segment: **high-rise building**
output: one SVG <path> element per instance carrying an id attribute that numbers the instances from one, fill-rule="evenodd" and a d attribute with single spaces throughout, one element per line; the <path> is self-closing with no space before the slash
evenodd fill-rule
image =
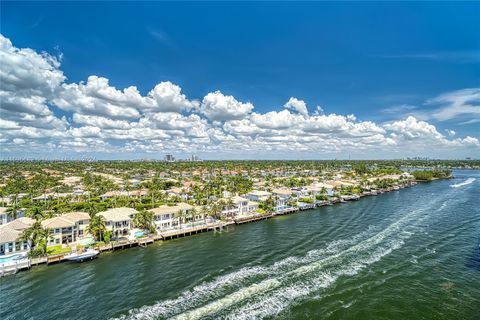
<path id="1" fill-rule="evenodd" d="M 171 154 L 166 154 L 164 160 L 167 162 L 174 162 L 175 160 L 174 156 Z"/>

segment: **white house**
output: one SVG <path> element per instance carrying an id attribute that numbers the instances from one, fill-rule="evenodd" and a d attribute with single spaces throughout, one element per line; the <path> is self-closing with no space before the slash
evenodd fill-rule
<path id="1" fill-rule="evenodd" d="M 41 222 L 43 228 L 46 229 L 51 230 L 51 238 L 47 241 L 47 246 L 66 244 L 68 244 L 76 241 L 84 236 L 86 232 L 86 229 L 90 220 L 89 214 L 84 212 L 71 212 L 66 214 L 48 219 Z"/>
<path id="2" fill-rule="evenodd" d="M 21 217 L 23 218 L 16 219 L 6 224 L 0 226 L 0 256 L 18 252 L 26 252 L 30 249 L 29 245 L 27 241 L 20 241 L 19 239 L 23 231 L 28 228 L 34 223 L 33 219 L 25 217 Z"/>
<path id="3" fill-rule="evenodd" d="M 246 198 L 250 200 L 258 202 L 260 201 L 264 201 L 269 198 L 272 194 L 270 192 L 259 190 L 253 190 L 251 191 L 245 195 L 245 199 Z"/>
<path id="4" fill-rule="evenodd" d="M 279 212 L 286 209 L 290 207 L 289 202 L 293 194 L 292 190 L 291 190 L 287 188 L 283 188 L 279 189 L 276 189 L 272 190 L 272 194 L 275 198 L 275 212 Z"/>
<path id="5" fill-rule="evenodd" d="M 97 214 L 104 217 L 106 221 L 106 227 L 107 231 L 112 231 L 112 237 L 116 238 L 122 236 L 127 235 L 131 228 L 132 220 L 138 211 L 132 208 L 123 207 L 117 208 L 110 209 Z"/>
<path id="6" fill-rule="evenodd" d="M 178 203 L 177 205 L 173 206 L 162 205 L 158 207 L 148 210 L 154 213 L 155 221 L 156 226 L 157 230 L 165 230 L 179 227 L 181 218 L 176 216 L 179 211 L 182 211 L 183 215 L 186 216 L 188 215 L 188 211 L 194 207 L 190 205 L 185 203 Z"/>

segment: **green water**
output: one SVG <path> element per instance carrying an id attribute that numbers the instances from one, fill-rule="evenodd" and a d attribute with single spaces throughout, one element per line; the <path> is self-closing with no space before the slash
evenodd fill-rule
<path id="1" fill-rule="evenodd" d="M 166 318 L 191 319 L 205 318 L 248 319 L 268 318 L 291 319 L 480 319 L 480 171 L 456 171 L 456 179 L 433 182 L 378 196 L 251 224 L 231 227 L 224 233 L 210 233 L 102 255 L 97 260 L 80 264 L 69 263 L 40 267 L 0 280 L 0 319 L 162 319 Z"/>

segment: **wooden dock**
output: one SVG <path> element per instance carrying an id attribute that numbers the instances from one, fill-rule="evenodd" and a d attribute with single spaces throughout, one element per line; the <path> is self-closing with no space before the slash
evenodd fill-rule
<path id="1" fill-rule="evenodd" d="M 214 223 L 216 224 L 211 224 L 192 227 L 179 229 L 169 230 L 167 231 L 159 232 L 160 237 L 161 235 L 162 240 L 168 240 L 182 237 L 189 236 L 200 233 L 216 230 L 220 230 L 226 225 L 223 223 Z"/>
<path id="2" fill-rule="evenodd" d="M 283 209 L 280 211 L 276 211 L 274 215 L 285 215 L 298 212 L 300 209 L 297 207 L 292 207 L 290 208 Z"/>
<path id="3" fill-rule="evenodd" d="M 268 219 L 273 217 L 273 214 L 258 214 L 256 215 L 249 216 L 245 217 L 241 217 L 236 219 L 234 219 L 235 224 L 243 224 L 257 221 L 264 220 Z"/>
<path id="4" fill-rule="evenodd" d="M 0 277 L 6 276 L 7 275 L 16 274 L 18 271 L 26 269 L 30 269 L 31 265 L 31 260 L 29 259 L 24 259 L 18 262 L 5 264 L 0 265 Z"/>

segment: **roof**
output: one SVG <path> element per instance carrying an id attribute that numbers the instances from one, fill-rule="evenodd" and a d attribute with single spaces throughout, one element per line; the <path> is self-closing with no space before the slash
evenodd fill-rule
<path id="1" fill-rule="evenodd" d="M 16 241 L 19 236 L 21 235 L 22 231 L 16 230 L 12 228 L 7 224 L 0 227 L 0 243 L 8 243 Z"/>
<path id="2" fill-rule="evenodd" d="M 88 220 L 90 219 L 90 215 L 88 213 L 84 212 L 72 212 L 62 215 L 76 222 L 83 220 Z"/>
<path id="3" fill-rule="evenodd" d="M 188 210 L 193 208 L 194 207 L 186 203 L 179 203 L 175 205 L 174 206 L 162 205 L 156 208 L 155 208 L 148 210 L 152 212 L 156 215 L 171 213 L 175 213 L 179 211 L 180 210 Z"/>
<path id="4" fill-rule="evenodd" d="M 76 223 L 82 220 L 89 220 L 90 218 L 89 214 L 84 212 L 70 212 L 70 213 L 44 220 L 41 223 L 44 228 L 54 229 L 59 228 L 66 228 L 74 226 Z"/>
<path id="5" fill-rule="evenodd" d="M 29 228 L 34 222 L 34 220 L 30 218 L 26 217 L 23 217 L 16 219 L 6 224 L 7 225 L 16 230 L 22 231 L 25 229 Z"/>
<path id="6" fill-rule="evenodd" d="M 271 191 L 273 192 L 271 193 L 282 195 L 292 195 L 293 192 L 289 189 L 275 189 Z"/>
<path id="7" fill-rule="evenodd" d="M 248 202 L 249 200 L 245 198 L 239 196 L 235 196 L 231 198 L 233 202 L 237 204 L 241 202 Z"/>
<path id="8" fill-rule="evenodd" d="M 115 208 L 111 209 L 98 213 L 98 214 L 102 216 L 108 221 L 114 221 L 112 222 L 131 220 L 131 216 L 136 214 L 138 211 L 132 208 L 122 207 L 120 208 Z"/>
<path id="9" fill-rule="evenodd" d="M 31 226 L 34 222 L 34 220 L 30 218 L 24 217 L 22 218 L 16 219 L 0 227 L 0 243 L 8 243 L 16 241 L 18 237 L 22 234 L 23 230 L 24 230 Z"/>
<path id="10" fill-rule="evenodd" d="M 271 195 L 271 193 L 266 191 L 257 190 L 253 190 L 248 193 L 248 194 L 252 195 L 261 196 L 267 196 Z"/>

